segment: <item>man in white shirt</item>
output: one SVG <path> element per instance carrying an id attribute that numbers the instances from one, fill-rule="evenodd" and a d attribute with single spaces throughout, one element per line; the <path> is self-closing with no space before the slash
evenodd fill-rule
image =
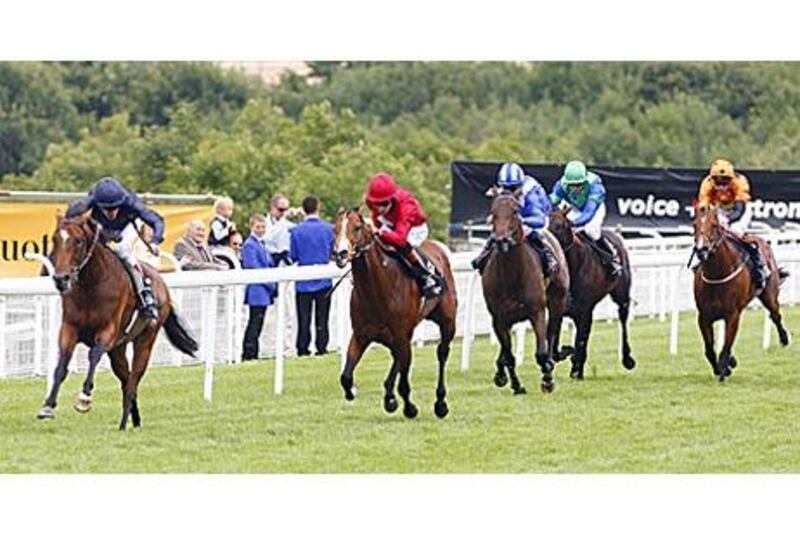
<path id="1" fill-rule="evenodd" d="M 289 254 L 291 245 L 290 231 L 297 225 L 288 218 L 300 215 L 299 210 L 290 207 L 288 198 L 282 194 L 277 194 L 271 199 L 270 206 L 270 210 L 268 218 L 268 225 L 265 240 L 267 250 L 271 255 L 274 263 L 278 266 L 282 266 L 291 264 L 291 260 Z"/>

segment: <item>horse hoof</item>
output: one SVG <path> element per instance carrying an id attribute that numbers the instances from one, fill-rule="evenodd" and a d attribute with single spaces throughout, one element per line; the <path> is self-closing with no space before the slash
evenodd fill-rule
<path id="1" fill-rule="evenodd" d="M 43 420 L 46 419 L 55 419 L 55 409 L 48 406 L 43 406 L 37 414 L 37 419 Z"/>
<path id="2" fill-rule="evenodd" d="M 790 337 L 786 331 L 780 331 L 779 334 L 780 344 L 784 347 L 789 345 L 790 341 Z"/>
<path id="3" fill-rule="evenodd" d="M 444 401 L 436 402 L 434 408 L 435 415 L 440 419 L 444 418 L 448 415 L 449 411 L 448 404 Z"/>
<path id="4" fill-rule="evenodd" d="M 74 405 L 74 409 L 79 413 L 84 414 L 90 411 L 92 407 L 92 397 L 85 394 L 81 391 L 76 398 Z"/>
<path id="5" fill-rule="evenodd" d="M 730 356 L 729 362 L 729 366 L 731 369 L 735 369 L 737 367 L 738 363 L 737 359 L 733 356 Z"/>
<path id="6" fill-rule="evenodd" d="M 408 404 L 405 404 L 403 414 L 404 412 L 405 417 L 412 419 L 416 418 L 417 414 L 418 414 L 418 410 L 416 406 L 410 403 L 406 403 Z"/>
<path id="7" fill-rule="evenodd" d="M 554 361 L 559 362 L 565 360 L 570 357 L 574 354 L 574 348 L 571 346 L 562 346 L 561 350 L 553 357 Z"/>
<path id="8" fill-rule="evenodd" d="M 384 408 L 387 413 L 393 413 L 397 410 L 398 406 L 398 402 L 397 402 L 396 398 L 393 397 L 389 398 L 384 398 Z"/>
<path id="9" fill-rule="evenodd" d="M 347 401 L 351 401 L 355 399 L 357 391 L 358 390 L 354 387 L 350 389 L 345 390 L 345 398 Z"/>
<path id="10" fill-rule="evenodd" d="M 634 369 L 636 365 L 636 361 L 631 357 L 627 356 L 629 357 L 623 359 L 622 362 L 623 365 L 626 370 L 630 370 Z"/>
<path id="11" fill-rule="evenodd" d="M 522 386 L 520 386 L 520 387 L 514 390 L 514 395 L 523 395 L 527 394 L 527 390 Z"/>
<path id="12" fill-rule="evenodd" d="M 497 373 L 494 377 L 494 383 L 497 387 L 501 388 L 505 386 L 508 382 L 508 377 L 503 373 Z"/>
<path id="13" fill-rule="evenodd" d="M 572 379 L 579 380 L 579 381 L 584 379 L 583 372 L 582 370 L 573 370 L 570 372 L 570 376 Z"/>
<path id="14" fill-rule="evenodd" d="M 548 394 L 553 392 L 555 388 L 555 382 L 551 381 L 549 382 L 541 382 L 540 387 L 542 392 Z"/>

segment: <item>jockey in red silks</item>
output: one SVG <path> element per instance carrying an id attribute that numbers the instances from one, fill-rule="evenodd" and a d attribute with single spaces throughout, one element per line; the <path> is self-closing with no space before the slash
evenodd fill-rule
<path id="1" fill-rule="evenodd" d="M 411 192 L 398 186 L 392 177 L 385 173 L 379 173 L 371 177 L 365 197 L 365 202 L 370 209 L 373 224 L 378 230 L 378 235 L 382 243 L 386 244 L 396 249 L 400 258 L 417 281 L 426 297 L 434 297 L 442 294 L 444 286 L 443 281 L 436 272 L 434 266 L 417 249 L 428 237 L 427 219 L 419 202 Z"/>

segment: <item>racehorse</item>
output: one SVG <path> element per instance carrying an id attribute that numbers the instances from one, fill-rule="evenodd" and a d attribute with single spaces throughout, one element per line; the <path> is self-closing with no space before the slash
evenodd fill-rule
<path id="1" fill-rule="evenodd" d="M 157 271 L 148 265 L 142 265 L 152 284 L 153 293 L 159 305 L 159 318 L 154 325 L 139 318 L 131 323 L 137 304 L 137 295 L 122 263 L 101 241 L 101 228 L 87 214 L 72 218 L 57 217 L 57 226 L 53 238 L 54 283 L 62 296 L 62 321 L 59 334 L 59 355 L 51 390 L 38 415 L 40 419 L 53 419 L 60 386 L 68 374 L 68 366 L 77 343 L 81 342 L 89 347 L 89 365 L 82 389 L 74 404 L 76 410 L 84 414 L 91 409 L 95 370 L 103 354 L 108 351 L 114 373 L 121 383 L 122 393 L 122 414 L 119 429 L 125 430 L 130 415 L 134 427 L 140 427 L 141 421 L 137 400 L 138 385 L 145 372 L 158 331 L 163 326 L 171 343 L 184 353 L 193 356 L 199 346 L 172 306 L 167 288 Z M 133 341 L 134 352 L 131 369 L 126 358 L 126 345 Z"/>
<path id="2" fill-rule="evenodd" d="M 742 311 L 757 294 L 757 289 L 747 264 L 746 256 L 727 229 L 727 216 L 715 207 L 698 207 L 693 224 L 694 228 L 694 251 L 700 262 L 694 276 L 694 295 L 698 314 L 697 321 L 704 341 L 705 355 L 714 373 L 722 383 L 738 364 L 731 350 L 736 337 Z M 757 296 L 767 310 L 778 332 L 781 345 L 789 345 L 789 336 L 783 326 L 778 297 L 780 282 L 779 270 L 772 251 L 764 241 L 754 236 L 749 237 L 756 241 L 770 271 L 765 288 Z M 721 319 L 725 321 L 725 339 L 718 361 L 714 347 L 713 322 Z"/>
<path id="3" fill-rule="evenodd" d="M 339 380 L 347 400 L 354 400 L 356 392 L 353 376 L 356 367 L 369 344 L 377 341 L 391 351 L 392 364 L 384 385 L 384 409 L 391 414 L 399 407 L 394 393 L 395 381 L 399 373 L 398 390 L 404 402 L 403 414 L 408 418 L 415 418 L 419 411 L 411 400 L 409 376 L 412 356 L 411 339 L 415 326 L 425 318 L 439 325 L 440 339 L 437 347 L 438 379 L 434 412 L 441 419 L 450 412 L 446 400 L 445 369 L 451 342 L 455 334 L 457 305 L 456 288 L 447 253 L 443 246 L 432 240 L 424 241 L 419 248 L 435 265 L 445 280 L 446 288 L 442 294 L 432 299 L 424 299 L 417 283 L 379 239 L 356 207 L 339 212 L 335 226 L 336 242 L 335 260 L 340 269 L 351 262 L 353 289 L 350 302 L 350 310 L 353 332 L 348 345 L 346 362 Z"/>
<path id="4" fill-rule="evenodd" d="M 557 209 L 549 217 L 549 229 L 559 242 L 565 254 L 570 272 L 570 284 L 571 302 L 567 314 L 575 323 L 574 347 L 564 346 L 562 350 L 554 349 L 556 359 L 560 361 L 571 355 L 572 365 L 570 376 L 574 379 L 583 380 L 588 351 L 588 343 L 593 321 L 593 311 L 598 302 L 608 294 L 617 306 L 621 332 L 621 362 L 625 369 L 632 370 L 637 364 L 632 356 L 628 338 L 628 321 L 631 298 L 631 270 L 629 258 L 621 237 L 617 233 L 607 229 L 602 230 L 604 238 L 616 248 L 622 268 L 620 275 L 612 279 L 606 272 L 597 254 L 602 253 L 594 248 L 586 238 L 574 233 L 571 222 L 567 217 L 568 209 Z"/>
<path id="5" fill-rule="evenodd" d="M 553 374 L 554 364 L 552 348 L 557 346 L 561 328 L 562 318 L 568 307 L 570 275 L 561 248 L 553 237 L 543 231 L 543 240 L 548 242 L 556 258 L 557 267 L 549 279 L 544 279 L 539 256 L 526 242 L 519 213 L 519 203 L 512 194 L 491 192 L 494 196 L 490 211 L 492 230 L 490 237 L 494 250 L 482 272 L 481 277 L 484 298 L 492 318 L 492 326 L 500 344 L 500 351 L 496 363 L 495 385 L 502 387 L 510 380 L 514 394 L 526 393 L 517 376 L 515 368 L 516 362 L 511 349 L 510 329 L 516 323 L 526 320 L 530 321 L 536 336 L 536 360 L 542 372 L 540 387 L 543 392 L 553 392 L 555 385 Z M 546 308 L 550 312 L 548 321 L 545 312 Z"/>

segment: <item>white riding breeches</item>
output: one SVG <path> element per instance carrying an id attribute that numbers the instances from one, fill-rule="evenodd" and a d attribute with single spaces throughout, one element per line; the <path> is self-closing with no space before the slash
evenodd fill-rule
<path id="1" fill-rule="evenodd" d="M 537 235 L 541 236 L 543 231 L 549 226 L 549 217 L 546 217 L 543 227 L 539 228 L 533 228 L 527 225 L 523 224 L 523 235 L 526 237 L 532 233 L 536 233 Z"/>
<path id="2" fill-rule="evenodd" d="M 123 240 L 119 242 L 110 241 L 106 243 L 110 250 L 132 268 L 136 268 L 138 263 L 130 243 Z"/>
<path id="3" fill-rule="evenodd" d="M 577 233 L 583 232 L 594 241 L 597 241 L 602 236 L 602 227 L 606 214 L 606 208 L 604 204 L 601 204 L 590 221 L 582 227 L 573 229 Z M 579 217 L 581 213 L 575 210 L 571 210 L 567 215 L 568 219 L 573 222 Z"/>
<path id="4" fill-rule="evenodd" d="M 411 228 L 408 235 L 407 239 L 410 245 L 414 247 L 419 247 L 428 237 L 429 231 L 428 227 L 425 222 L 424 224 L 417 226 Z"/>
<path id="5" fill-rule="evenodd" d="M 747 231 L 753 216 L 750 203 L 745 205 L 745 211 L 741 218 L 735 222 L 730 223 L 729 227 L 729 231 L 738 237 L 742 237 Z"/>

